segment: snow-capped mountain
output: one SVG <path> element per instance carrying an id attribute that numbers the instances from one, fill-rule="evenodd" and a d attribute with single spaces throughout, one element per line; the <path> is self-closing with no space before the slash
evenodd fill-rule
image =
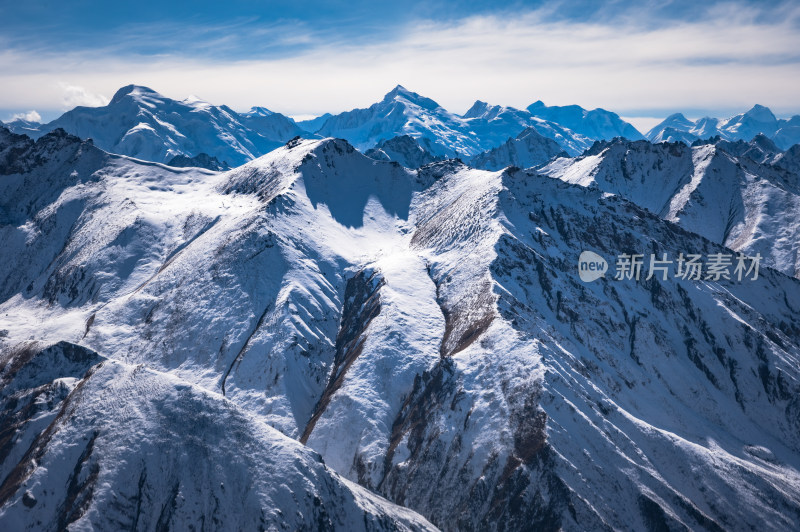
<path id="1" fill-rule="evenodd" d="M 707 117 L 695 122 L 688 119 L 681 113 L 676 113 L 669 116 L 663 121 L 648 132 L 646 136 L 650 140 L 655 143 L 666 142 L 682 142 L 689 144 L 698 139 L 707 139 L 716 136 L 720 136 L 720 133 L 716 126 L 719 120 Z"/>
<path id="2" fill-rule="evenodd" d="M 366 156 L 376 160 L 389 161 L 394 161 L 407 168 L 415 169 L 430 163 L 442 160 L 443 157 L 433 155 L 432 151 L 436 150 L 431 140 L 426 138 L 415 139 L 408 135 L 403 135 L 379 142 L 376 146 L 364 152 Z"/>
<path id="3" fill-rule="evenodd" d="M 273 429 L 215 393 L 203 390 L 168 374 L 106 358 L 82 346 L 64 342 L 44 347 L 31 342 L 5 353 L 0 361 L 0 414 L 3 420 L 3 446 L 0 452 L 0 522 L 5 530 L 200 530 L 207 527 L 231 529 L 354 530 L 436 530 L 433 526 L 411 511 L 392 504 L 343 479 L 324 465 L 319 455 Z"/>
<path id="4" fill-rule="evenodd" d="M 583 156 L 572 159 L 558 159 L 542 170 L 544 174 L 584 186 L 595 186 L 604 191 L 620 195 L 656 214 L 708 239 L 749 255 L 761 254 L 767 264 L 791 276 L 800 277 L 800 175 L 769 163 L 783 159 L 771 151 L 773 144 L 765 137 L 757 137 L 751 143 L 719 141 L 715 144 L 699 143 L 691 148 L 681 143 L 652 144 L 645 141 L 632 142 L 617 140 L 607 143 L 599 143 Z"/>
<path id="5" fill-rule="evenodd" d="M 96 462 L 80 458 L 88 445 L 68 447 L 67 474 L 49 465 L 65 454 L 42 454 L 43 466 L 0 507 L 0 520 L 39 500 L 49 507 L 112 508 L 116 522 L 128 527 L 136 514 L 135 492 L 143 467 L 136 457 L 158 447 L 146 439 L 134 453 L 111 445 L 124 430 L 189 435 L 193 446 L 166 444 L 167 453 L 198 469 L 199 456 L 220 444 L 228 450 L 173 491 L 149 491 L 149 508 L 168 508 L 173 523 L 195 523 L 214 506 L 195 487 L 205 483 L 222 502 L 232 500 L 262 470 L 249 500 L 239 496 L 223 514 L 244 524 L 259 519 L 262 506 L 282 512 L 290 527 L 305 527 L 317 507 L 391 528 L 427 526 L 422 520 L 342 482 L 304 450 L 267 428 L 266 424 L 312 448 L 337 473 L 448 530 L 615 529 L 785 530 L 800 527 L 800 329 L 796 326 L 800 281 L 765 267 L 756 281 L 615 280 L 610 274 L 589 285 L 579 280 L 577 264 L 581 250 L 592 250 L 612 261 L 619 253 L 725 253 L 726 248 L 605 191 L 523 171 L 485 172 L 452 160 L 430 164 L 417 171 L 365 157 L 343 139 L 296 140 L 227 173 L 175 168 L 113 155 L 59 131 L 35 142 L 6 133 L 0 140 L 0 190 L 0 239 L 8 250 L 0 258 L 0 345 L 6 356 L 37 340 L 44 347 L 66 341 L 107 359 L 81 387 L 82 376 L 43 375 L 75 408 L 59 418 L 57 443 L 44 449 L 56 453 L 76 434 L 94 436 L 102 478 L 96 491 L 70 489 L 74 482 L 84 485 Z M 659 145 L 687 166 L 710 158 L 709 185 L 730 156 L 714 146 Z M 23 379 L 24 387 L 3 389 L 13 412 L 41 389 Z M 278 498 L 269 470 L 285 468 L 287 497 Z M 28 448 L 22 440 L 10 450 L 14 468 Z M 44 419 L 22 432 L 30 439 L 52 422 Z M 624 142 L 599 145 L 573 166 Z M 153 479 L 174 489 L 169 469 Z M 775 186 L 782 170 L 761 178 Z M 2 376 L 27 365 L 5 364 Z M 342 497 L 341 511 L 329 504 Z M 702 203 L 692 193 L 686 204 Z"/>
<path id="6" fill-rule="evenodd" d="M 418 140 L 428 139 L 434 155 L 467 158 L 497 146 L 529 127 L 533 127 L 541 134 L 557 141 L 564 149 L 575 156 L 591 145 L 591 140 L 555 123 L 534 117 L 526 111 L 503 106 L 492 106 L 483 102 L 476 102 L 470 110 L 462 116 L 451 113 L 432 100 L 398 85 L 379 102 L 366 109 L 358 109 L 330 117 L 316 133 L 320 135 L 344 138 L 361 150 L 368 150 L 380 142 L 397 136 L 408 135 Z"/>
<path id="7" fill-rule="evenodd" d="M 252 107 L 250 111 L 246 113 L 240 113 L 241 122 L 247 127 L 268 139 L 273 139 L 283 143 L 297 136 L 309 134 L 291 119 L 279 113 L 273 112 L 263 107 Z"/>
<path id="8" fill-rule="evenodd" d="M 747 112 L 725 119 L 705 117 L 695 121 L 690 120 L 680 113 L 671 115 L 647 133 L 645 137 L 654 142 L 671 142 L 680 141 L 689 144 L 693 141 L 699 139 L 704 140 L 717 135 L 726 140 L 732 141 L 739 140 L 749 141 L 758 134 L 762 134 L 771 139 L 780 149 L 785 150 L 795 144 L 800 143 L 800 116 L 795 116 L 789 119 L 778 119 L 768 108 L 761 105 L 756 105 Z"/>
<path id="9" fill-rule="evenodd" d="M 471 129 L 483 140 L 483 145 L 486 150 L 499 146 L 510 138 L 513 138 L 525 129 L 532 128 L 541 135 L 554 140 L 566 151 L 572 155 L 577 155 L 581 153 L 591 145 L 592 139 L 576 133 L 557 123 L 532 116 L 528 111 L 496 105 L 491 105 L 481 101 L 476 101 L 470 109 L 463 116 L 469 124 Z"/>
<path id="10" fill-rule="evenodd" d="M 653 129 L 648 135 L 648 139 L 654 143 L 669 143 L 680 142 L 689 145 L 700 139 L 699 136 L 690 131 L 687 131 L 671 126 L 660 128 L 656 133 Z M 713 134 L 709 134 L 708 138 L 719 136 L 717 131 L 715 130 Z"/>
<path id="11" fill-rule="evenodd" d="M 527 107 L 527 111 L 534 116 L 548 121 L 557 123 L 577 133 L 593 140 L 610 140 L 617 137 L 622 137 L 631 140 L 640 140 L 645 138 L 634 126 L 620 118 L 618 114 L 599 108 L 591 110 L 587 110 L 577 105 L 561 106 L 547 106 L 540 100 Z"/>
<path id="12" fill-rule="evenodd" d="M 481 140 L 471 133 L 464 120 L 446 110 L 434 101 L 398 85 L 379 102 L 365 109 L 357 109 L 329 117 L 315 134 L 346 139 L 357 148 L 364 151 L 371 148 L 380 142 L 398 136 L 407 135 L 420 139 L 430 139 L 436 148 L 434 155 L 456 156 L 461 155 L 471 155 L 481 151 Z"/>
<path id="13" fill-rule="evenodd" d="M 470 160 L 469 164 L 473 167 L 488 170 L 498 170 L 511 166 L 523 168 L 533 167 L 545 164 L 555 157 L 561 156 L 568 157 L 567 153 L 561 149 L 560 145 L 553 140 L 541 135 L 533 128 L 527 128 L 514 138 L 510 138 L 503 144 L 486 152 L 477 155 Z"/>
<path id="14" fill-rule="evenodd" d="M 151 161 L 167 162 L 177 155 L 193 156 L 204 153 L 235 166 L 262 155 L 304 132 L 285 116 L 258 107 L 241 116 L 226 106 L 215 106 L 194 97 L 179 101 L 165 97 L 146 87 L 130 85 L 118 90 L 106 107 L 77 107 L 51 122 L 40 126 L 34 131 L 12 123 L 12 130 L 21 133 L 28 133 L 35 137 L 59 128 L 79 137 L 92 139 L 97 146 L 107 151 Z"/>

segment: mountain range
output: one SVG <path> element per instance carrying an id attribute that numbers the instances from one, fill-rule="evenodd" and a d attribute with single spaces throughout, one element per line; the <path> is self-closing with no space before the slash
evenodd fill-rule
<path id="1" fill-rule="evenodd" d="M 759 134 L 763 134 L 772 140 L 780 149 L 785 150 L 796 144 L 800 143 L 800 115 L 793 116 L 789 119 L 778 119 L 768 108 L 761 105 L 756 105 L 747 112 L 725 119 L 706 117 L 694 121 L 687 119 L 681 112 L 671 115 L 647 133 L 646 138 L 654 142 L 670 142 L 679 141 L 689 144 L 698 139 L 703 140 L 716 136 L 729 141 L 741 140 L 748 141 Z"/>
<path id="2" fill-rule="evenodd" d="M 99 107 L 77 107 L 47 124 L 16 121 L 9 124 L 10 130 L 36 138 L 58 128 L 85 139 L 90 137 L 96 145 L 104 150 L 145 160 L 165 163 L 177 156 L 193 157 L 203 153 L 231 166 L 238 166 L 279 146 L 295 136 L 304 133 L 292 120 L 278 113 L 273 113 L 263 108 L 253 108 L 250 112 L 240 114 L 225 106 L 215 106 L 196 98 L 190 98 L 180 101 L 169 99 L 146 87 L 130 85 L 118 90 L 107 106 Z"/>
<path id="3" fill-rule="evenodd" d="M 543 174 L 576 184 L 595 188 L 624 197 L 653 213 L 707 239 L 749 256 L 759 254 L 767 264 L 791 276 L 800 277 L 800 176 L 797 172 L 797 151 L 784 153 L 762 134 L 748 143 L 741 141 L 733 143 L 716 138 L 714 142 L 696 143 L 692 148 L 680 142 L 652 144 L 646 141 L 630 141 L 619 139 L 608 142 L 599 142 L 582 156 L 574 159 L 558 158 L 540 170 Z"/>
<path id="4" fill-rule="evenodd" d="M 296 136 L 311 138 L 333 137 L 346 139 L 359 150 L 381 149 L 378 145 L 397 137 L 410 136 L 430 155 L 421 159 L 456 157 L 467 160 L 499 147 L 521 135 L 524 129 L 532 129 L 541 136 L 553 140 L 570 156 L 580 155 L 596 141 L 620 137 L 639 141 L 645 137 L 615 113 L 601 109 L 588 110 L 578 106 L 548 106 L 539 100 L 524 109 L 494 105 L 478 100 L 462 115 L 450 112 L 434 101 L 399 85 L 370 107 L 336 114 L 327 113 L 316 118 L 299 122 L 263 107 L 254 107 L 248 112 L 238 113 L 226 106 L 216 106 L 194 97 L 179 101 L 168 98 L 147 87 L 130 85 L 118 90 L 106 107 L 77 107 L 46 125 L 19 119 L 5 124 L 11 131 L 36 138 L 57 128 L 85 139 L 90 138 L 103 150 L 151 161 L 169 163 L 176 157 L 198 158 L 198 165 L 214 157 L 219 161 L 212 168 L 234 167 L 267 153 Z M 768 136 L 783 151 L 800 142 L 800 117 L 779 120 L 765 107 L 756 104 L 749 112 L 724 120 L 707 117 L 694 122 L 679 114 L 671 115 L 647 134 L 646 138 L 654 142 L 681 141 L 687 144 L 717 136 L 725 140 L 750 140 L 759 133 Z"/>
<path id="5" fill-rule="evenodd" d="M 650 141 L 611 111 L 534 104 L 523 110 L 478 101 L 462 116 L 400 86 L 369 107 L 300 122 L 258 106 L 243 114 L 193 98 L 178 102 L 134 84 L 119 90 L 106 107 L 74 109 L 47 125 L 17 121 L 0 134 L 0 530 L 132 529 L 397 530 L 800 530 L 800 143 L 787 147 L 795 118 L 781 122 L 763 107 L 724 121 L 670 118 Z M 751 264 L 746 276 L 710 274 L 712 257 Z M 678 276 L 679 257 L 704 257 L 702 276 Z M 586 251 L 601 268 L 590 282 L 581 273 Z M 624 275 L 624 257 L 641 257 L 642 275 Z M 668 266 L 650 276 L 659 260 Z"/>
<path id="6" fill-rule="evenodd" d="M 238 113 L 226 106 L 215 106 L 194 97 L 179 101 L 168 98 L 147 87 L 131 85 L 119 89 L 106 107 L 78 107 L 45 125 L 18 119 L 5 125 L 12 131 L 36 138 L 58 128 L 85 139 L 90 137 L 101 149 L 145 160 L 167 163 L 177 156 L 191 158 L 203 154 L 217 158 L 220 164 L 238 166 L 268 152 L 296 136 L 345 138 L 363 152 L 397 136 L 409 135 L 420 142 L 428 141 L 426 148 L 435 157 L 470 157 L 498 146 L 527 128 L 533 128 L 540 134 L 555 141 L 571 155 L 578 155 L 595 140 L 612 138 L 621 134 L 640 138 L 633 127 L 621 120 L 616 114 L 601 110 L 587 111 L 575 106 L 567 108 L 548 108 L 538 103 L 531 106 L 536 112 L 491 105 L 478 101 L 462 116 L 449 112 L 433 101 L 398 85 L 379 102 L 366 109 L 359 109 L 334 115 L 326 114 L 314 119 L 296 123 L 290 118 L 262 107 L 254 107 L 247 113 Z M 567 121 L 571 127 L 540 117 L 548 112 Z"/>
<path id="7" fill-rule="evenodd" d="M 416 170 L 365 156 L 344 139 L 297 139 L 228 172 L 173 167 L 103 151 L 98 145 L 57 128 L 35 140 L 0 128 L 0 373 L 0 469 L 0 524 L 14 529 L 113 528 L 283 528 L 309 530 L 676 530 L 791 530 L 800 527 L 800 284 L 777 241 L 790 245 L 796 226 L 796 150 L 771 154 L 767 143 L 654 144 L 641 140 L 596 141 L 581 157 L 558 157 L 538 170 L 480 170 L 454 159 L 431 162 Z M 581 250 L 592 250 L 613 265 L 620 254 L 728 254 L 739 242 L 743 252 L 770 255 L 755 279 L 602 278 L 587 284 L 577 276 Z"/>

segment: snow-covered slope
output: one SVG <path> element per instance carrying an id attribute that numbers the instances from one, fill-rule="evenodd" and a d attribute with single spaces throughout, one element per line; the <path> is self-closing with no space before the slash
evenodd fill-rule
<path id="1" fill-rule="evenodd" d="M 617 137 L 622 137 L 631 140 L 641 140 L 645 137 L 629 123 L 623 120 L 615 113 L 602 109 L 587 110 L 577 105 L 561 106 L 547 106 L 541 101 L 537 101 L 526 108 L 534 116 L 559 124 L 577 133 L 593 140 L 610 140 Z"/>
<path id="2" fill-rule="evenodd" d="M 193 97 L 178 101 L 165 97 L 146 87 L 130 85 L 119 89 L 106 107 L 77 107 L 51 122 L 40 126 L 37 131 L 14 131 L 40 135 L 60 127 L 77 137 L 93 139 L 96 145 L 107 151 L 158 162 L 167 162 L 177 155 L 194 156 L 203 152 L 236 167 L 279 146 L 303 131 L 289 119 L 280 114 L 261 111 L 257 108 L 242 116 L 225 106 L 215 106 Z"/>
<path id="3" fill-rule="evenodd" d="M 584 156 L 573 159 L 559 159 L 542 170 L 546 175 L 584 186 L 597 186 L 602 190 L 623 196 L 652 212 L 708 239 L 749 255 L 761 254 L 766 264 L 797 278 L 800 273 L 800 176 L 777 166 L 758 163 L 775 161 L 779 157 L 769 151 L 769 139 L 757 138 L 750 143 L 719 141 L 715 144 L 698 143 L 693 149 L 681 143 L 652 144 L 646 141 L 599 143 Z"/>
<path id="4" fill-rule="evenodd" d="M 317 454 L 276 431 L 217 394 L 203 390 L 170 375 L 108 359 L 84 347 L 65 342 L 45 347 L 28 342 L 7 350 L 0 360 L 0 416 L 3 420 L 0 454 L 0 522 L 4 530 L 201 530 L 207 528 L 234 530 L 434 530 L 433 526 L 409 510 L 394 505 L 345 480 L 325 466 Z"/>
<path id="5" fill-rule="evenodd" d="M 579 252 L 589 248 L 611 260 L 619 253 L 717 253 L 726 249 L 613 195 L 527 172 L 486 172 L 451 160 L 430 164 L 416 171 L 365 157 L 344 140 L 297 140 L 227 173 L 173 168 L 106 154 L 85 141 L 48 136 L 52 149 L 13 136 L 6 142 L 28 146 L 0 179 L 1 239 L 8 252 L 0 256 L 0 348 L 8 351 L 31 338 L 48 344 L 64 341 L 82 345 L 114 360 L 105 366 L 179 380 L 189 391 L 218 401 L 309 446 L 336 472 L 449 530 L 610 529 L 795 529 L 800 523 L 800 331 L 795 323 L 800 301 L 800 281 L 764 267 L 758 281 L 729 282 L 662 280 L 580 282 L 577 270 Z M 695 152 L 716 150 L 673 145 L 678 159 L 694 165 Z M 293 493 L 322 492 L 321 482 L 310 481 Z M 75 430 L 92 425 L 88 416 L 64 422 Z M 47 488 L 63 494 L 64 481 Z M 169 412 L 171 400 L 154 403 Z"/>
<path id="6" fill-rule="evenodd" d="M 425 138 L 415 139 L 408 135 L 404 135 L 381 141 L 374 147 L 364 152 L 365 155 L 373 159 L 385 161 L 394 161 L 407 168 L 415 169 L 435 161 L 442 160 L 442 157 L 433 155 L 432 151 L 436 151 L 430 139 Z"/>
<path id="7" fill-rule="evenodd" d="M 413 241 L 429 258 L 429 268 L 446 321 L 440 366 L 421 376 L 393 426 L 389 473 L 380 484 L 391 499 L 424 511 L 434 522 L 443 522 L 457 508 L 453 529 L 502 523 L 512 529 L 645 529 L 649 527 L 707 529 L 783 528 L 799 521 L 796 433 L 798 331 L 789 318 L 796 312 L 799 282 L 772 272 L 758 285 L 664 282 L 619 282 L 609 279 L 588 286 L 577 280 L 577 257 L 582 249 L 593 249 L 607 257 L 638 250 L 676 254 L 683 249 L 712 252 L 720 249 L 615 197 L 522 172 L 499 174 L 457 171 L 433 184 L 416 210 L 420 219 Z M 752 338 L 751 310 L 775 327 L 759 328 L 760 341 Z M 773 433 L 781 444 L 753 440 Z M 763 476 L 765 464 L 786 464 Z M 791 387 L 779 393 L 777 379 Z M 778 447 L 788 463 L 774 457 Z M 777 302 L 787 293 L 791 302 Z"/>
<path id="8" fill-rule="evenodd" d="M 705 117 L 693 122 L 679 113 L 671 115 L 647 133 L 646 137 L 654 142 L 671 142 L 680 141 L 688 143 L 698 139 L 704 140 L 717 135 L 726 140 L 734 141 L 739 140 L 749 141 L 758 134 L 762 134 L 773 140 L 780 149 L 785 150 L 791 146 L 800 142 L 800 116 L 795 116 L 789 119 L 778 119 L 767 107 L 756 105 L 747 112 L 725 119 Z"/>
<path id="9" fill-rule="evenodd" d="M 542 165 L 559 156 L 568 156 L 554 140 L 541 135 L 533 128 L 527 128 L 514 138 L 510 138 L 503 144 L 486 152 L 481 153 L 470 159 L 470 166 L 487 170 L 498 170 L 510 166 L 526 168 Z"/>

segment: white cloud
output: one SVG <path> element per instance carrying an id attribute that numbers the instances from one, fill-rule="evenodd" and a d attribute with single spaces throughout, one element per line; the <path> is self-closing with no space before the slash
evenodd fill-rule
<path id="1" fill-rule="evenodd" d="M 110 100 L 103 95 L 90 92 L 82 87 L 63 82 L 57 84 L 62 91 L 62 103 L 65 110 L 71 109 L 77 106 L 82 106 L 95 107 L 107 105 Z"/>
<path id="2" fill-rule="evenodd" d="M 336 112 L 373 103 L 397 83 L 430 97 L 454 112 L 464 112 L 475 99 L 523 107 L 539 99 L 552 106 L 577 103 L 586 107 L 602 107 L 632 116 L 648 115 L 648 109 L 746 109 L 756 103 L 770 106 L 779 116 L 800 111 L 796 90 L 800 83 L 800 33 L 794 28 L 795 12 L 779 23 L 763 24 L 732 5 L 715 13 L 714 19 L 654 27 L 628 19 L 614 24 L 550 22 L 537 10 L 511 17 L 479 16 L 448 24 L 420 21 L 392 41 L 365 46 L 331 43 L 288 57 L 223 62 L 175 56 L 141 57 L 99 53 L 49 56 L 12 50 L 0 51 L 0 107 L 52 109 L 58 105 L 101 105 L 121 86 L 131 83 L 144 84 L 178 100 L 194 92 L 211 102 L 245 110 L 257 104 L 290 115 Z M 66 77 L 81 86 L 60 84 L 61 93 L 51 87 Z"/>
<path id="3" fill-rule="evenodd" d="M 41 122 L 42 118 L 38 112 L 32 109 L 31 111 L 23 113 L 18 113 L 13 115 L 10 121 L 17 120 L 23 120 L 31 122 Z"/>

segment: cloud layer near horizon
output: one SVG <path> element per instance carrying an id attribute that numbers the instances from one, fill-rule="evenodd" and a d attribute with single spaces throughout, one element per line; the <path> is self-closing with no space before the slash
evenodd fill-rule
<path id="1" fill-rule="evenodd" d="M 785 4 L 765 18 L 764 9 L 743 3 L 722 3 L 707 11 L 700 20 L 680 20 L 659 24 L 636 10 L 614 19 L 580 20 L 553 17 L 550 9 L 472 15 L 446 22 L 421 19 L 410 20 L 383 37 L 364 42 L 315 32 L 294 21 L 289 29 L 245 24 L 231 28 L 186 25 L 181 29 L 209 36 L 204 45 L 231 48 L 224 56 L 175 47 L 155 53 L 141 53 L 142 42 L 157 42 L 161 33 L 177 31 L 164 26 L 142 27 L 122 33 L 113 45 L 88 49 L 59 50 L 10 44 L 0 50 L 0 108 L 18 110 L 63 110 L 78 105 L 102 105 L 121 86 L 131 83 L 146 85 L 178 100 L 192 94 L 212 102 L 242 110 L 258 104 L 286 114 L 318 114 L 360 107 L 377 100 L 397 83 L 430 97 L 454 112 L 464 112 L 475 99 L 523 108 L 538 98 L 552 105 L 579 104 L 587 108 L 602 107 L 630 116 L 659 116 L 678 109 L 693 114 L 744 111 L 755 103 L 767 105 L 780 115 L 800 112 L 800 49 L 800 8 Z M 264 38 L 267 31 L 276 50 L 235 61 L 237 42 Z"/>

